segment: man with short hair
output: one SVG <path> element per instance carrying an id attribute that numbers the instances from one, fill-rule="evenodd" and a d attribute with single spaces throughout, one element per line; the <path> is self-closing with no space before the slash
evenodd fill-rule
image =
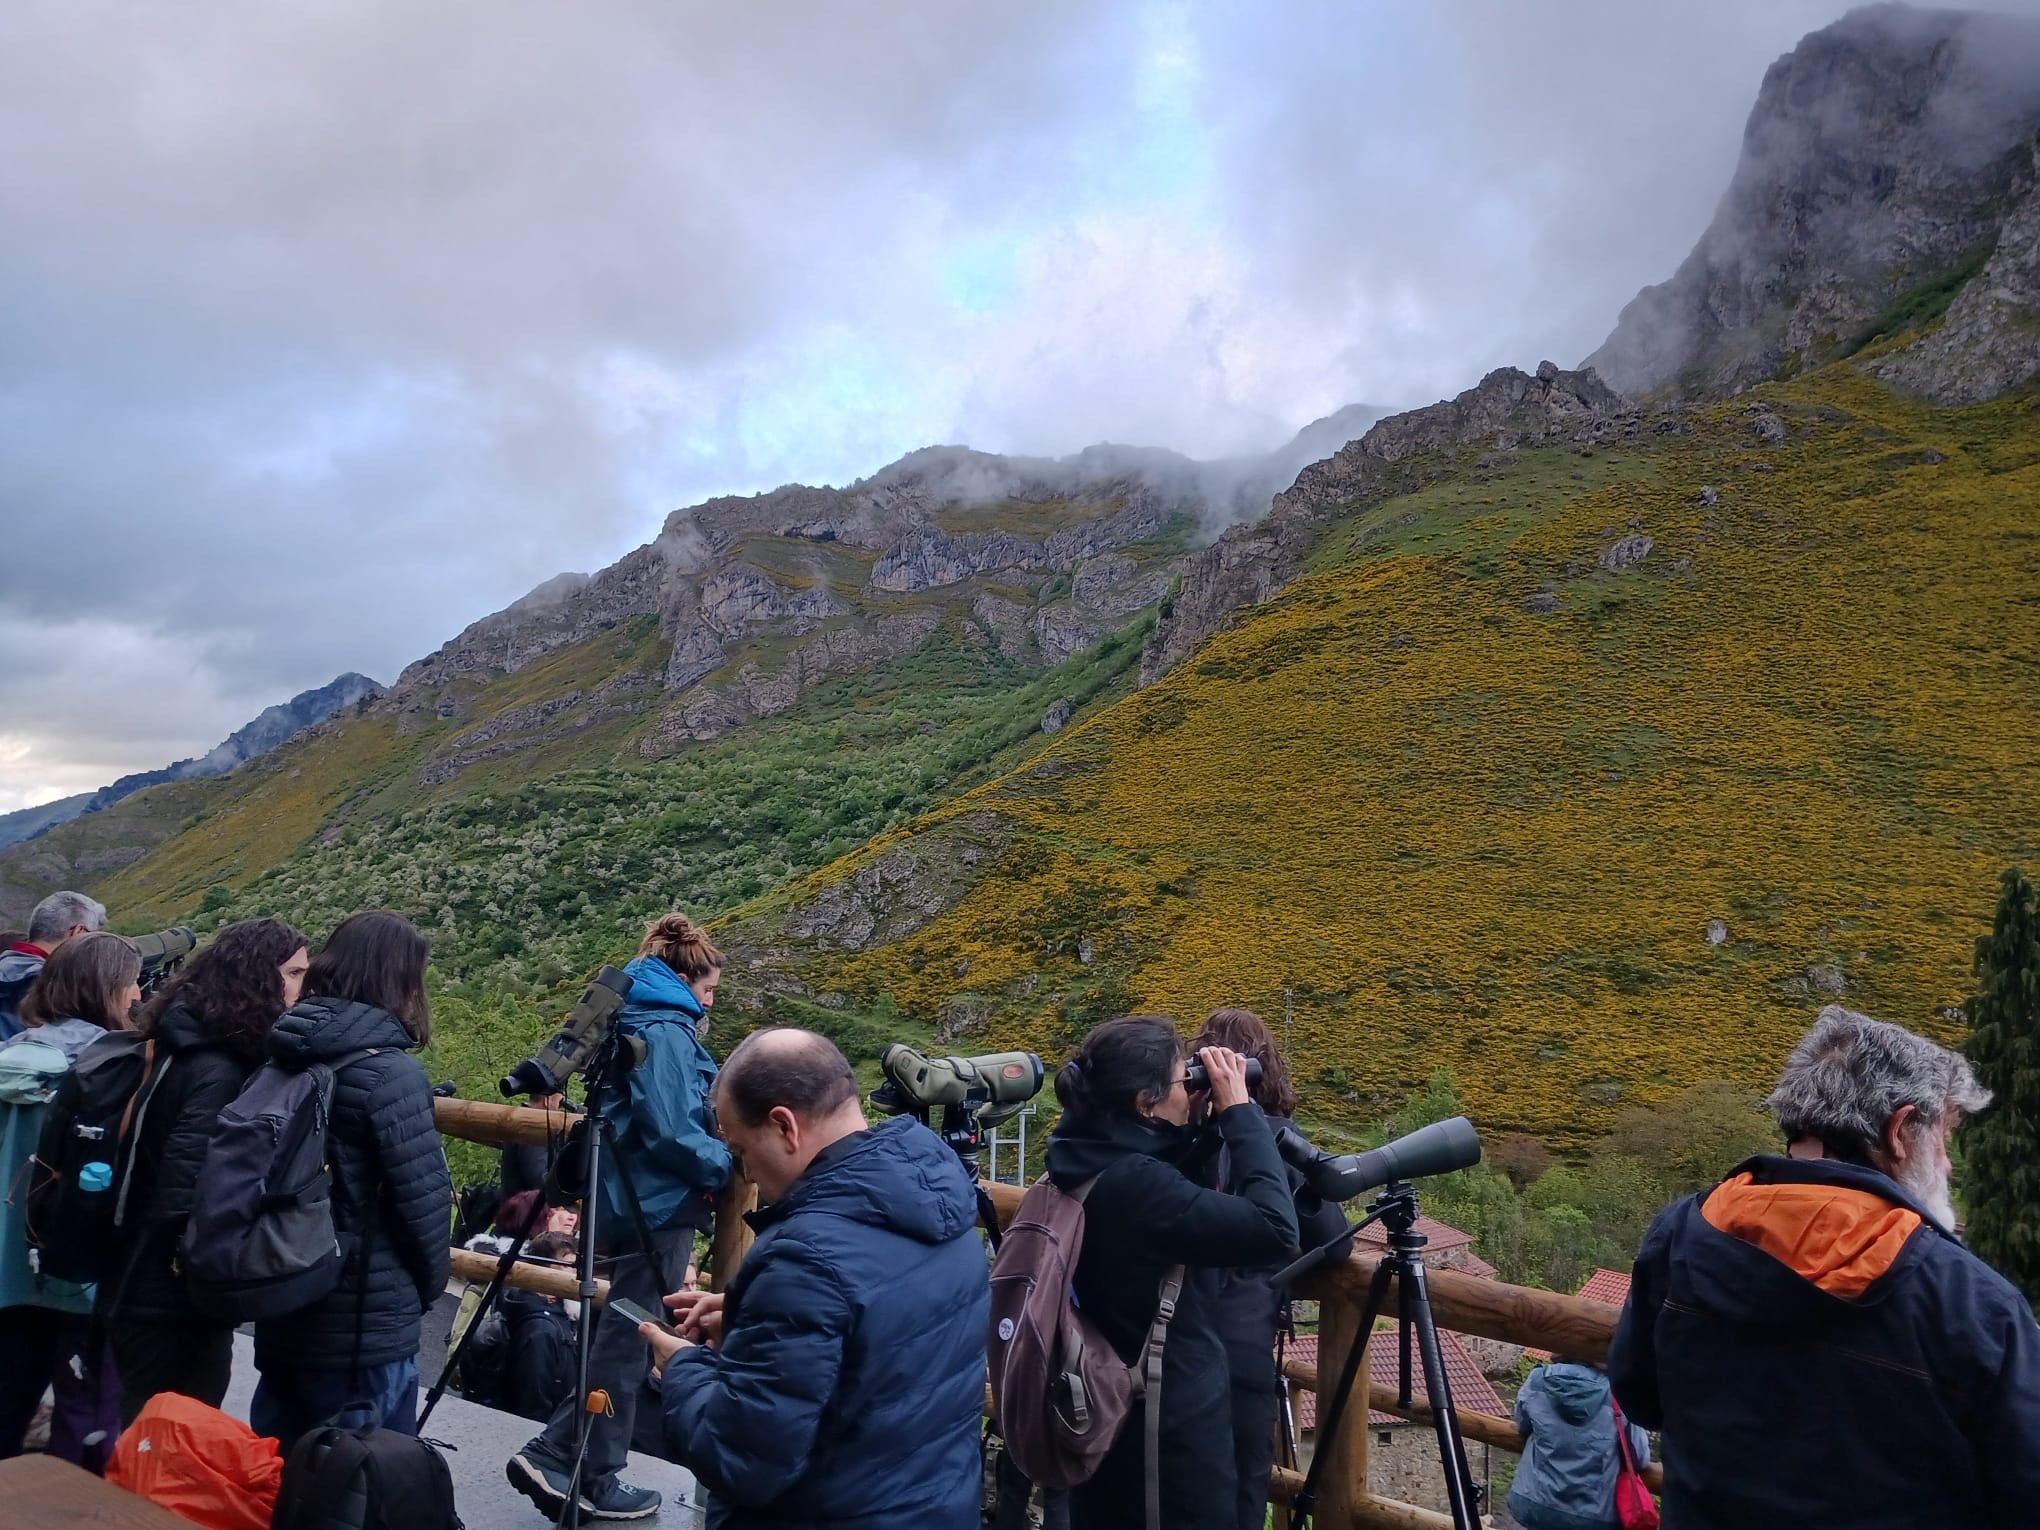
<path id="1" fill-rule="evenodd" d="M 1794 1050 L 1769 1103 L 1788 1142 L 1788 1155 L 1751 1158 L 1719 1186 L 1662 1212 L 1646 1237 L 1608 1359 L 1613 1389 L 1631 1421 L 1663 1432 L 1666 1524 L 1688 1530 L 1822 1525 L 1961 1530 L 2040 1524 L 2040 1331 L 2023 1296 L 1955 1239 L 1947 1142 L 1960 1117 L 1990 1102 L 1963 1057 L 1903 1029 L 1830 1005 Z"/>
<path id="2" fill-rule="evenodd" d="M 18 1015 L 19 1003 L 39 974 L 48 956 L 72 937 L 101 930 L 107 917 L 104 905 L 76 891 L 59 891 L 47 896 L 33 908 L 25 937 L 0 953 L 0 1042 L 22 1030 Z"/>
<path id="3" fill-rule="evenodd" d="M 951 1148 L 911 1117 L 869 1126 L 851 1065 L 828 1038 L 792 1028 L 753 1032 L 731 1053 L 713 1095 L 721 1134 L 760 1191 L 756 1241 L 724 1296 L 683 1291 L 667 1298 L 686 1332 L 708 1342 L 691 1348 L 646 1324 L 663 1372 L 665 1440 L 671 1457 L 691 1469 L 711 1494 L 708 1525 L 847 1530 L 975 1530 L 979 1522 L 980 1442 L 989 1300 L 986 1252 L 976 1234 L 975 1188 Z"/>

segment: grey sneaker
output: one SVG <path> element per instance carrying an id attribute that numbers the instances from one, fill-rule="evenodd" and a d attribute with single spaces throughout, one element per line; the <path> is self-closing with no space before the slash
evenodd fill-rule
<path id="1" fill-rule="evenodd" d="M 662 1495 L 654 1490 L 632 1487 L 622 1482 L 620 1478 L 612 1478 L 606 1486 L 596 1485 L 584 1486 L 581 1496 L 585 1505 L 584 1515 L 597 1520 L 618 1521 L 640 1520 L 656 1515 L 662 1506 Z"/>
<path id="2" fill-rule="evenodd" d="M 506 1476 L 511 1486 L 528 1498 L 547 1517 L 557 1520 L 566 1506 L 569 1474 L 534 1460 L 524 1452 L 518 1452 L 506 1464 Z M 583 1491 L 578 1495 L 580 1510 L 584 1516 L 596 1512 L 584 1485 Z"/>

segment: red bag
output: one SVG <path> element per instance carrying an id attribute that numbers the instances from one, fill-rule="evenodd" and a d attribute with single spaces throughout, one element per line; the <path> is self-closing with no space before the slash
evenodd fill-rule
<path id="1" fill-rule="evenodd" d="M 175 1393 L 161 1393 L 151 1398 L 118 1442 L 105 1474 L 109 1481 L 208 1530 L 269 1530 L 283 1469 L 276 1440 L 256 1435 L 247 1425 L 195 1399 Z"/>
<path id="2" fill-rule="evenodd" d="M 1615 1488 L 1615 1506 L 1618 1520 L 1624 1530 L 1658 1530 L 1660 1515 L 1656 1502 L 1641 1476 L 1627 1434 L 1627 1425 L 1611 1394 L 1610 1399 L 1620 1460 Z"/>

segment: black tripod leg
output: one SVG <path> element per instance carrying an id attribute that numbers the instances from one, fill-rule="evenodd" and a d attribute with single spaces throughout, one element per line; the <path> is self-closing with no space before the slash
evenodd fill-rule
<path id="1" fill-rule="evenodd" d="M 1383 1307 L 1390 1281 L 1397 1271 L 1394 1258 L 1384 1258 L 1371 1277 L 1368 1298 L 1348 1351 L 1329 1407 L 1316 1422 L 1317 1447 L 1304 1483 L 1292 1504 L 1292 1525 L 1311 1524 L 1322 1472 L 1333 1450 L 1339 1428 L 1366 1353 L 1367 1343 Z"/>
<path id="2" fill-rule="evenodd" d="M 439 1377 L 430 1391 L 418 1416 L 416 1427 L 421 1431 L 458 1372 L 458 1367 L 482 1323 L 498 1304 L 511 1272 L 522 1253 L 528 1239 L 537 1229 L 547 1209 L 542 1196 L 535 1200 L 525 1225 L 514 1234 L 510 1247 L 500 1256 L 497 1266 L 459 1342 L 448 1357 Z"/>
<path id="3" fill-rule="evenodd" d="M 1452 1517 L 1457 1530 L 1479 1530 L 1480 1522 L 1474 1485 L 1459 1428 L 1428 1295 L 1426 1273 L 1421 1261 L 1415 1261 L 1406 1273 L 1404 1311 L 1413 1315 L 1424 1371 L 1427 1396 L 1433 1416 Z M 1405 1396 L 1407 1392 L 1408 1347 L 1404 1347 Z"/>
<path id="4" fill-rule="evenodd" d="M 992 1253 L 996 1255 L 1000 1249 L 1001 1238 L 996 1209 L 988 1193 L 979 1183 L 976 1187 L 976 1195 L 979 1220 Z"/>
<path id="5" fill-rule="evenodd" d="M 602 1309 L 596 1305 L 596 1253 L 598 1236 L 601 1130 L 591 1125 L 587 1138 L 585 1187 L 579 1224 L 578 1275 L 580 1322 L 577 1335 L 576 1386 L 581 1409 L 577 1422 L 574 1459 L 565 1501 L 556 1523 L 556 1530 L 580 1530 L 580 1488 L 594 1420 L 588 1406 L 592 1350 L 597 1325 L 602 1319 Z"/>

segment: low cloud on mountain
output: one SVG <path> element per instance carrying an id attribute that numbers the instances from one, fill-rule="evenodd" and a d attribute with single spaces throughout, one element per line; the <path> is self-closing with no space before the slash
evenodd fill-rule
<path id="1" fill-rule="evenodd" d="M 302 3 L 204 11 L 87 0 L 25 0 L 0 12 L 0 291 L 0 507 L 0 810 L 90 787 L 203 748 L 265 705 L 349 668 L 385 675 L 564 568 L 596 568 L 651 536 L 670 507 L 792 480 L 847 482 L 929 442 L 1056 456 L 1108 439 L 1220 459 L 1273 449 L 1308 421 L 1355 401 L 1415 403 L 1458 390 L 1494 364 L 1585 355 L 1639 285 L 1668 275 L 1713 211 L 1765 64 L 1842 5 L 1783 0 L 1668 7 L 1092 4 L 827 6 Z"/>

